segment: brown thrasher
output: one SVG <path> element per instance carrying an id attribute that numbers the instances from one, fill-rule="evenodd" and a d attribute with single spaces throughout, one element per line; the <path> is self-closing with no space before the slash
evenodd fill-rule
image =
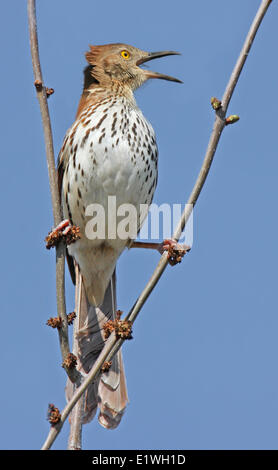
<path id="1" fill-rule="evenodd" d="M 73 224 L 80 227 L 81 239 L 68 246 L 69 265 L 76 282 L 76 300 L 78 351 L 78 369 L 84 373 L 88 373 L 103 347 L 104 341 L 103 326 L 108 320 L 115 319 L 116 308 L 115 275 L 116 261 L 126 246 L 130 246 L 142 224 L 142 218 L 137 224 L 134 237 L 119 238 L 119 236 L 109 237 L 109 227 L 105 223 L 105 232 L 102 237 L 93 239 L 87 236 L 86 225 L 92 213 L 86 210 L 92 204 L 99 204 L 107 214 L 109 196 L 115 196 L 115 213 L 122 204 L 134 205 L 139 215 L 140 204 L 150 205 L 157 183 L 157 146 L 153 129 L 136 104 L 133 92 L 151 77 L 177 82 L 181 81 L 166 75 L 139 68 L 139 65 L 156 58 L 178 54 L 172 51 L 149 53 L 125 44 L 109 44 L 100 46 L 90 46 L 90 51 L 85 54 L 89 65 L 84 69 L 84 86 L 75 121 L 66 134 L 59 157 L 58 169 L 63 215 Z M 99 405 L 100 410 L 99 421 L 104 427 L 114 428 L 119 424 L 128 400 L 121 351 L 114 358 L 109 371 L 103 373 L 86 391 L 83 422 L 89 422 L 94 416 Z M 67 390 L 67 397 L 71 397 L 73 386 L 68 381 Z"/>

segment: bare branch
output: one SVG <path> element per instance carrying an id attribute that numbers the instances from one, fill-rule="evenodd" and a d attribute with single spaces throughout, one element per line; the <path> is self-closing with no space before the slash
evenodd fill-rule
<path id="1" fill-rule="evenodd" d="M 228 83 L 225 90 L 222 100 L 222 108 L 224 113 L 226 113 L 229 104 L 233 93 L 239 78 L 241 72 L 247 58 L 253 42 L 259 27 L 269 7 L 273 0 L 262 0 L 261 4 L 257 12 L 250 28 L 239 56 Z"/>
<path id="2" fill-rule="evenodd" d="M 76 404 L 71 412 L 70 426 L 70 430 L 67 450 L 82 450 L 82 420 L 84 408 L 84 396 L 83 394 Z"/>
<path id="3" fill-rule="evenodd" d="M 221 134 L 226 124 L 226 112 L 234 90 L 260 24 L 272 0 L 263 0 L 259 8 L 247 35 L 246 39 L 225 91 L 222 100 L 222 105 L 217 107 L 215 121 L 202 166 L 181 218 L 175 230 L 172 238 L 178 241 L 183 230 L 197 201 L 206 179 L 212 163 Z M 89 385 L 99 373 L 102 366 L 105 361 L 109 361 L 121 346 L 125 340 L 116 337 L 115 332 L 112 332 L 98 358 L 91 370 L 83 382 L 77 389 L 71 400 L 67 404 L 61 414 L 61 419 L 59 423 L 52 427 L 42 449 L 43 450 L 49 449 L 59 433 L 67 417 L 77 402 Z M 159 262 L 149 281 L 125 319 L 129 321 L 133 324 L 141 309 L 162 275 L 168 263 L 167 253 L 165 252 L 161 257 Z"/>
<path id="4" fill-rule="evenodd" d="M 44 86 L 40 63 L 39 55 L 36 16 L 36 0 L 28 0 L 28 13 L 29 31 L 30 45 L 35 83 L 34 84 L 37 92 L 37 97 L 39 102 L 43 126 L 46 154 L 50 187 L 54 222 L 56 226 L 60 223 L 62 219 L 56 167 L 50 118 L 47 100 L 49 93 L 48 89 Z M 64 277 L 65 279 L 65 245 L 61 241 L 56 248 L 56 288 L 57 310 L 58 315 L 62 320 L 62 326 L 58 328 L 60 345 L 63 361 L 65 360 L 69 352 L 68 327 L 66 311 Z M 72 381 L 76 381 L 79 376 L 76 370 L 64 368 Z"/>
<path id="5" fill-rule="evenodd" d="M 46 87 L 43 85 L 43 81 L 39 57 L 38 43 L 36 19 L 36 0 L 28 0 L 28 10 L 29 32 L 30 44 L 34 76 L 35 82 L 34 82 L 37 92 L 37 97 L 39 102 L 42 118 L 45 144 L 49 178 L 53 212 L 54 220 L 54 224 L 57 225 L 61 220 L 60 200 L 58 190 L 57 175 L 56 170 L 51 125 L 47 101 Z"/>
<path id="6" fill-rule="evenodd" d="M 83 394 L 74 407 L 71 413 L 70 425 L 70 429 L 68 441 L 68 450 L 82 450 L 82 420 L 84 408 L 84 396 Z M 73 352 L 77 357 L 79 346 L 79 342 L 77 334 L 79 327 L 79 322 L 75 321 L 73 327 Z M 75 306 L 79 306 L 79 297 L 80 289 L 78 289 L 78 285 L 76 285 L 75 294 Z M 79 276 L 79 269 L 77 263 L 75 266 L 75 272 L 77 283 L 80 281 Z M 74 392 L 79 384 L 75 383 L 74 386 Z"/>

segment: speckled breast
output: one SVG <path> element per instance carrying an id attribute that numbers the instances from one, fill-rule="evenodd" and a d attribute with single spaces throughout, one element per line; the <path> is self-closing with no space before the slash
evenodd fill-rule
<path id="1" fill-rule="evenodd" d="M 87 207 L 92 204 L 100 204 L 106 212 L 108 208 L 108 196 L 115 196 L 116 209 L 123 204 L 133 204 L 138 212 L 140 204 L 150 204 L 157 184 L 157 160 L 158 154 L 154 131 L 139 109 L 125 98 L 107 99 L 84 110 L 67 133 L 62 150 L 66 156 L 62 192 L 62 199 L 64 214 L 68 218 L 83 231 L 87 220 L 86 213 Z"/>

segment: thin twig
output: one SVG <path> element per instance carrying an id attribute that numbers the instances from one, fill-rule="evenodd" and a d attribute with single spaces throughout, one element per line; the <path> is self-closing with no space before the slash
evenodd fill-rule
<path id="1" fill-rule="evenodd" d="M 36 90 L 40 108 L 43 126 L 46 154 L 50 187 L 54 224 L 56 226 L 61 222 L 62 218 L 61 211 L 60 198 L 58 188 L 58 183 L 54 152 L 53 141 L 47 98 L 47 93 L 45 85 L 44 87 L 39 55 L 36 16 L 36 0 L 28 0 L 28 17 L 30 45 Z M 65 298 L 65 244 L 60 242 L 56 249 L 56 290 L 57 312 L 58 316 L 62 318 L 62 326 L 58 329 L 60 346 L 63 362 L 69 353 L 68 328 Z M 75 369 L 64 368 L 72 381 L 78 381 L 79 375 Z"/>
<path id="2" fill-rule="evenodd" d="M 73 409 L 71 413 L 70 422 L 70 429 L 68 441 L 68 450 L 82 450 L 82 421 L 84 409 L 84 395 L 82 395 Z M 79 317 L 81 289 L 79 283 L 81 282 L 81 278 L 79 274 L 79 268 L 76 262 L 75 267 L 75 276 L 76 280 L 75 297 L 75 305 L 77 316 Z M 79 327 L 79 323 L 77 319 L 74 323 L 73 338 L 73 354 L 78 357 L 79 344 L 79 340 L 77 334 Z M 80 384 L 74 384 L 74 392 L 76 389 L 76 387 Z"/>
<path id="3" fill-rule="evenodd" d="M 82 450 L 82 421 L 84 410 L 84 395 L 82 395 L 76 404 L 71 412 L 70 426 L 70 430 L 67 450 Z"/>
<path id="4" fill-rule="evenodd" d="M 221 109 L 216 111 L 216 117 L 204 160 L 199 174 L 185 209 L 173 235 L 174 239 L 178 240 L 191 214 L 193 207 L 196 203 L 202 189 L 211 166 L 220 137 L 225 126 L 225 115 L 232 95 L 239 78 L 240 74 L 261 22 L 272 0 L 263 0 L 259 8 L 247 35 L 246 39 L 223 96 Z M 84 380 L 71 399 L 67 404 L 61 414 L 61 420 L 59 424 L 52 427 L 42 449 L 43 450 L 49 449 L 59 433 L 67 417 L 72 409 L 89 385 L 97 376 L 104 361 L 109 361 L 124 342 L 123 338 L 118 340 L 113 332 L 108 339 L 96 362 Z M 125 319 L 134 322 L 138 314 L 163 273 L 168 263 L 167 253 L 164 253 L 161 257 L 159 262 L 149 281 Z"/>

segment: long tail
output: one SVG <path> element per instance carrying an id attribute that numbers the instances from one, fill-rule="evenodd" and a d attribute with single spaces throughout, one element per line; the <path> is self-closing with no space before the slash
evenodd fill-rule
<path id="1" fill-rule="evenodd" d="M 114 272 L 111 280 L 107 288 L 103 302 L 100 307 L 94 307 L 88 302 L 79 268 L 77 266 L 76 271 L 76 313 L 77 317 L 75 320 L 75 348 L 74 353 L 77 357 L 77 369 L 88 374 L 104 345 L 103 325 L 106 321 L 115 319 L 116 305 L 116 276 Z M 99 406 L 100 411 L 98 418 L 100 424 L 106 428 L 113 429 L 117 427 L 120 422 L 126 407 L 128 400 L 122 354 L 120 349 L 112 360 L 112 364 L 108 372 L 103 373 L 90 385 L 85 393 L 84 406 L 83 423 L 90 422 L 94 417 Z M 71 398 L 74 388 L 72 383 L 68 380 L 66 388 L 66 396 L 68 400 Z"/>

